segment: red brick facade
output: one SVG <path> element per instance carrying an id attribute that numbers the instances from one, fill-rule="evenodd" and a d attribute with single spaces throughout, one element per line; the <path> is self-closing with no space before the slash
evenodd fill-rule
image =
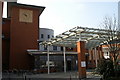
<path id="1" fill-rule="evenodd" d="M 44 7 L 39 7 L 35 6 L 25 5 L 14 3 L 9 3 L 10 5 L 8 9 L 8 14 L 10 18 L 9 22 L 8 24 L 6 19 L 5 24 L 3 24 L 3 27 L 5 26 L 6 29 L 2 28 L 5 30 L 2 30 L 6 33 L 2 33 L 6 36 L 4 37 L 7 37 L 7 33 L 9 33 L 9 38 L 8 42 L 5 42 L 5 40 L 3 40 L 3 59 L 4 59 L 3 61 L 4 63 L 8 63 L 9 69 L 32 69 L 34 66 L 34 57 L 33 57 L 29 55 L 28 54 L 27 50 L 30 49 L 38 49 L 38 44 L 37 40 L 39 39 L 39 31 L 38 33 L 39 29 L 39 16 L 42 12 L 44 9 Z M 20 22 L 20 9 L 27 10 L 29 10 L 33 12 L 32 15 L 32 22 Z M 7 61 L 8 62 L 4 62 L 6 59 Z M 8 58 L 9 60 L 7 60 Z M 9 58 L 8 57 L 9 55 Z"/>
<path id="2" fill-rule="evenodd" d="M 2 57 L 3 55 L 2 60 L 3 66 L 2 64 L 3 68 L 4 69 L 8 69 L 9 67 L 8 68 L 9 64 L 9 60 L 10 50 L 10 19 L 3 19 L 3 20 L 2 24 L 3 23 L 2 27 L 3 25 L 2 30 L 3 37 L 2 40 L 2 54 L 3 52 Z"/>

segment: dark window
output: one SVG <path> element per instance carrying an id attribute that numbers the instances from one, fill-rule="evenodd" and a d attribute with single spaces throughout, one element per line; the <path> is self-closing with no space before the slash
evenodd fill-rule
<path id="1" fill-rule="evenodd" d="M 44 41 L 40 41 L 38 42 L 42 42 Z"/>
<path id="2" fill-rule="evenodd" d="M 44 38 L 44 36 L 45 35 L 41 34 L 41 38 Z"/>
<path id="3" fill-rule="evenodd" d="M 47 50 L 47 46 L 44 46 L 44 50 Z"/>
<path id="4" fill-rule="evenodd" d="M 63 51 L 63 47 L 61 47 L 61 51 Z"/>
<path id="5" fill-rule="evenodd" d="M 53 38 L 54 38 L 53 34 L 52 37 Z"/>
<path id="6" fill-rule="evenodd" d="M 73 50 L 73 48 L 70 48 L 70 50 Z"/>
<path id="7" fill-rule="evenodd" d="M 2 38 L 5 38 L 4 34 L 2 34 Z"/>
<path id="8" fill-rule="evenodd" d="M 50 37 L 50 35 L 48 35 L 48 40 Z"/>
<path id="9" fill-rule="evenodd" d="M 2 24 L 5 24 L 5 21 L 2 21 Z"/>
<path id="10" fill-rule="evenodd" d="M 57 46 L 53 46 L 53 50 L 57 50 Z"/>
<path id="11" fill-rule="evenodd" d="M 108 52 L 107 51 L 106 55 L 109 56 Z"/>

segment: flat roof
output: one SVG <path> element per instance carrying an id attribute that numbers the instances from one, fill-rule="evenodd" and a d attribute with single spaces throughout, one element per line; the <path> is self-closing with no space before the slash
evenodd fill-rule
<path id="1" fill-rule="evenodd" d="M 46 30 L 50 30 L 55 31 L 53 29 L 45 28 L 39 28 L 39 31 L 41 29 Z"/>

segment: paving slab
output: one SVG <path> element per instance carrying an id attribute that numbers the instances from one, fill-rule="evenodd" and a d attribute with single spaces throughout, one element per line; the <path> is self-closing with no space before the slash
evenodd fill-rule
<path id="1" fill-rule="evenodd" d="M 87 78 L 81 79 L 79 79 L 78 72 L 76 71 L 70 71 L 65 73 L 63 72 L 58 72 L 47 74 L 48 73 L 36 74 L 16 74 L 10 73 L 12 74 L 4 73 L 3 74 L 3 80 L 100 80 L 101 76 L 97 74 L 95 74 L 92 70 L 88 70 L 87 73 Z"/>

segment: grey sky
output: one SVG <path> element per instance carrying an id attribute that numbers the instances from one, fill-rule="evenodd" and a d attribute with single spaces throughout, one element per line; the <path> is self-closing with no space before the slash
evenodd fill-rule
<path id="1" fill-rule="evenodd" d="M 118 9 L 118 5 L 117 0 L 114 0 L 115 1 L 117 2 L 113 2 L 113 0 L 108 0 L 105 1 L 107 2 L 99 2 L 92 0 L 92 2 L 91 2 L 87 0 L 83 1 L 79 0 L 34 0 L 34 3 L 33 0 L 18 0 L 19 3 L 35 5 L 41 6 L 45 6 L 46 8 L 43 12 L 40 18 L 40 27 L 43 28 L 49 28 L 54 30 L 55 31 L 55 35 L 59 34 L 74 27 L 78 26 L 87 27 L 91 27 L 98 28 L 98 27 L 103 20 L 104 17 L 107 16 L 113 17 L 115 15 L 117 18 Z"/>

